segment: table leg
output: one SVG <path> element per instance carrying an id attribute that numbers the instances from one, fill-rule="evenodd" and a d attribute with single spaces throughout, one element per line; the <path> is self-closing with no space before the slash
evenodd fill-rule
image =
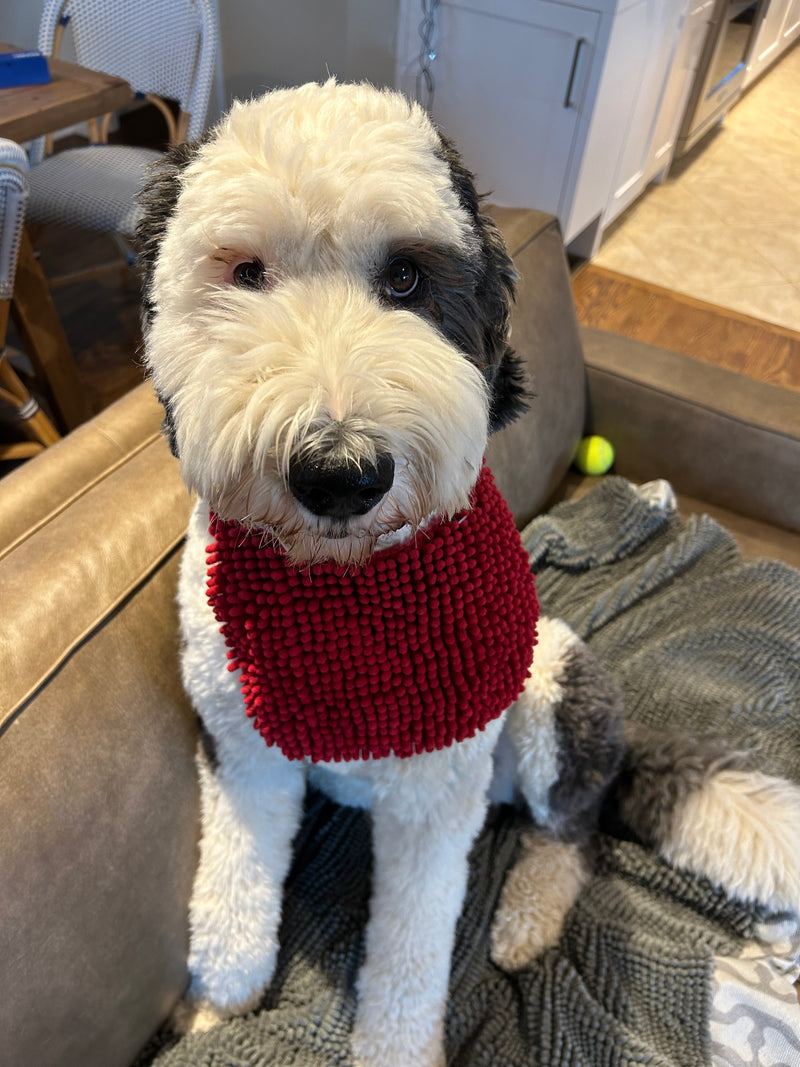
<path id="1" fill-rule="evenodd" d="M 72 430 L 91 415 L 88 398 L 80 378 L 65 334 L 52 299 L 47 281 L 36 257 L 28 232 L 23 230 L 15 280 L 11 311 L 13 319 L 22 339 L 25 350 L 32 362 L 37 379 L 45 391 L 57 420 L 63 430 Z"/>

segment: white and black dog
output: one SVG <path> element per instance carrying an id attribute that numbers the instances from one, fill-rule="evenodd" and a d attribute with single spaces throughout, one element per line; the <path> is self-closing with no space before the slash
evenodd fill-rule
<path id="1" fill-rule="evenodd" d="M 541 619 L 533 669 L 529 672 L 536 602 L 523 577 L 462 599 L 461 569 L 478 559 L 466 519 L 495 492 L 482 462 L 489 434 L 514 417 L 526 403 L 519 365 L 507 341 L 514 271 L 496 227 L 481 211 L 470 175 L 420 107 L 392 92 L 330 82 L 274 92 L 236 107 L 200 144 L 177 147 L 157 166 L 144 196 L 140 237 L 146 284 L 146 359 L 184 479 L 199 497 L 187 538 L 179 589 L 185 684 L 200 718 L 201 847 L 190 913 L 189 1000 L 197 1027 L 253 1007 L 272 977 L 277 954 L 282 890 L 309 780 L 341 802 L 370 807 L 376 870 L 351 1050 L 360 1067 L 431 1067 L 444 1062 L 443 1027 L 453 935 L 465 892 L 468 850 L 484 821 L 494 767 L 510 765 L 538 826 L 510 877 L 494 930 L 494 956 L 508 966 L 522 965 L 556 937 L 587 872 L 582 849 L 612 778 L 620 784 L 622 812 L 661 853 L 711 876 L 731 890 L 784 908 L 799 903 L 800 803 L 791 786 L 751 775 L 713 746 L 680 765 L 686 750 L 623 737 L 618 694 L 565 624 Z M 491 603 L 510 604 L 516 596 L 527 603 L 512 640 L 513 676 L 477 678 L 502 629 L 482 630 Z M 737 806 L 759 815 L 740 851 L 723 854 L 715 831 Z M 440 654 L 460 628 L 479 644 L 442 683 Z M 449 707 L 482 686 L 495 697 L 476 719 L 461 720 Z M 392 627 L 420 590 L 412 637 Z M 592 713 L 576 715 L 569 692 L 589 686 Z M 431 587 L 427 565 L 450 575 L 446 596 Z M 320 606 L 313 582 L 317 575 L 341 600 Z M 756 871 L 742 853 L 759 847 L 766 862 Z M 392 599 L 385 603 L 376 587 L 391 571 Z M 440 556 L 408 556 L 440 542 Z M 501 733 L 511 761 L 495 757 Z"/>

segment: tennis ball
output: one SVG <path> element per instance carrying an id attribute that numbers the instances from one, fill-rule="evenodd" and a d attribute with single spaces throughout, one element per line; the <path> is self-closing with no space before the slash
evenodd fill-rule
<path id="1" fill-rule="evenodd" d="M 614 448 L 608 440 L 598 435 L 586 436 L 580 441 L 575 458 L 574 463 L 582 473 L 590 475 L 601 475 L 606 473 L 612 465 L 615 457 Z"/>

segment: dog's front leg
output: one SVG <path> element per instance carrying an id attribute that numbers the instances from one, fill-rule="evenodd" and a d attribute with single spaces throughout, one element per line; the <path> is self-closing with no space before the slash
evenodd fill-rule
<path id="1" fill-rule="evenodd" d="M 358 1007 L 352 1042 L 356 1067 L 438 1067 L 444 1063 L 444 1021 L 455 926 L 462 907 L 467 879 L 469 850 L 485 819 L 491 770 L 491 753 L 499 730 L 494 722 L 481 735 L 445 750 L 401 760 L 378 761 L 394 768 L 376 784 L 373 805 L 374 880 L 366 942 L 366 956 L 358 979 Z"/>
<path id="2" fill-rule="evenodd" d="M 216 746 L 216 761 L 211 762 L 203 752 L 198 757 L 201 792 L 202 825 L 199 862 L 190 905 L 189 1000 L 196 1012 L 192 1028 L 205 1028 L 218 1019 L 252 1009 L 272 977 L 277 955 L 283 885 L 292 857 L 292 843 L 301 818 L 305 784 L 302 765 L 287 761 L 278 751 L 269 749 L 246 721 L 246 748 L 230 752 L 230 738 Z"/>
<path id="3" fill-rule="evenodd" d="M 305 782 L 304 764 L 289 761 L 276 749 L 268 747 L 247 718 L 238 677 L 227 669 L 226 645 L 205 595 L 208 508 L 199 504 L 190 524 L 181 570 L 179 598 L 184 645 L 182 657 L 183 680 L 201 721 L 202 737 L 197 759 L 201 794 L 201 833 L 199 862 L 190 903 L 189 1004 L 193 1011 L 175 1020 L 181 1028 L 205 1028 L 224 1015 L 240 1013 L 252 1007 L 272 977 L 277 953 L 283 885 L 292 857 L 291 845 L 301 819 Z"/>

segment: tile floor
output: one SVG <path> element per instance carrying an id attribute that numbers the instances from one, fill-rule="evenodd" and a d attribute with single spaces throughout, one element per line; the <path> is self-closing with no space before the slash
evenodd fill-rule
<path id="1" fill-rule="evenodd" d="M 800 331 L 800 47 L 795 47 L 740 100 L 719 128 L 673 166 L 670 176 L 661 186 L 654 185 L 609 228 L 594 263 L 689 295 Z"/>

